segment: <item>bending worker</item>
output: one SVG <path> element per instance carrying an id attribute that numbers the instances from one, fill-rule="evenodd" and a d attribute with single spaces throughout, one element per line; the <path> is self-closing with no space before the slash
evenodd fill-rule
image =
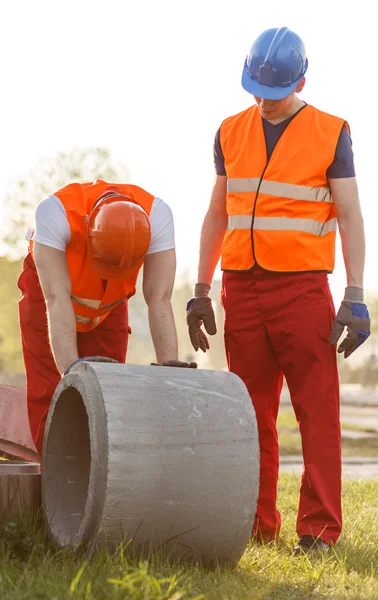
<path id="1" fill-rule="evenodd" d="M 304 87 L 308 63 L 303 42 L 293 31 L 284 27 L 264 31 L 253 44 L 244 66 L 241 86 L 255 98 L 255 104 L 237 115 L 225 119 L 216 135 L 214 149 L 216 177 L 209 208 L 202 226 L 198 278 L 193 297 L 187 304 L 187 321 L 193 347 L 205 351 L 209 346 L 202 324 L 210 335 L 217 332 L 209 293 L 214 271 L 220 256 L 223 273 L 221 299 L 225 315 L 225 346 L 229 370 L 240 376 L 248 388 L 256 412 L 261 454 L 259 499 L 252 535 L 260 539 L 274 540 L 280 531 L 280 516 L 276 504 L 279 457 L 276 422 L 283 379 L 285 375 L 302 438 L 304 465 L 297 522 L 298 543 L 294 553 L 307 552 L 311 549 L 325 550 L 338 539 L 342 526 L 341 499 L 341 441 L 339 415 L 339 388 L 335 345 L 346 327 L 348 334 L 337 350 L 347 357 L 370 335 L 369 313 L 364 301 L 363 278 L 365 249 L 363 220 L 360 208 L 349 128 L 345 120 L 318 110 L 297 97 Z M 337 222 L 340 230 L 347 281 L 344 299 L 336 316 L 326 274 L 333 272 Z"/>
<path id="2" fill-rule="evenodd" d="M 26 372 L 28 413 L 32 436 L 37 449 L 41 453 L 46 418 L 54 391 L 63 374 L 82 357 L 93 360 L 126 362 L 129 330 L 127 300 L 134 294 L 138 273 L 143 263 L 143 292 L 148 308 L 149 322 L 157 363 L 169 366 L 190 366 L 177 361 L 177 339 L 171 301 L 176 265 L 173 218 L 169 206 L 160 199 L 134 185 L 110 184 L 100 180 L 93 183 L 68 185 L 42 201 L 37 207 L 35 214 L 35 229 L 18 284 L 21 291 L 19 312 L 24 360 Z"/>

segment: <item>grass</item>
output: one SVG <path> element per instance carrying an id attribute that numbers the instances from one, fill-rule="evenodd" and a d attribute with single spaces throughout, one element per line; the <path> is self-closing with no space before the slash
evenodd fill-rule
<path id="1" fill-rule="evenodd" d="M 295 524 L 299 485 L 299 478 L 295 476 L 281 476 L 279 488 L 279 505 L 283 519 L 282 531 L 279 542 L 262 545 L 251 542 L 236 570 L 207 570 L 198 566 L 168 565 L 158 556 L 151 556 L 149 560 L 139 561 L 132 557 L 121 547 L 113 556 L 104 550 L 97 550 L 90 559 L 83 553 L 72 553 L 67 550 L 56 551 L 48 543 L 40 519 L 27 513 L 22 514 L 19 519 L 10 521 L 4 518 L 0 523 L 0 600 L 132 600 L 293 600 L 306 599 L 317 600 L 378 599 L 378 481 L 345 481 L 343 494 L 344 514 L 344 531 L 338 544 L 326 555 L 320 558 L 292 557 L 292 548 L 296 541 Z"/>
<path id="2" fill-rule="evenodd" d="M 342 440 L 342 447 L 343 457 L 358 456 L 362 457 L 371 456 L 378 456 L 378 431 L 371 428 L 346 422 L 341 422 Z M 297 423 L 294 414 L 292 410 L 283 410 L 281 409 L 278 416 L 277 424 L 280 448 L 281 455 L 302 455 L 301 439 Z M 365 438 L 356 439 L 349 437 L 344 433 L 347 430 L 370 434 Z"/>

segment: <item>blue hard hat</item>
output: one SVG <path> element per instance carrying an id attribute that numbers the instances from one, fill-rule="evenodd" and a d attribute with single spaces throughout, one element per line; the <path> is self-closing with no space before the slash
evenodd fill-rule
<path id="1" fill-rule="evenodd" d="M 283 99 L 293 92 L 306 72 L 308 65 L 304 43 L 298 35 L 286 27 L 267 29 L 254 42 L 245 63 L 242 76 L 242 85 L 245 90 L 255 96 L 265 99 L 276 100 Z"/>

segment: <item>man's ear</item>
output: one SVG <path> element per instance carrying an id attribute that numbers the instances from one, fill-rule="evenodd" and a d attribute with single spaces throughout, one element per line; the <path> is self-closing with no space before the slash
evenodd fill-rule
<path id="1" fill-rule="evenodd" d="M 296 87 L 295 92 L 298 93 L 302 91 L 305 84 L 305 77 L 303 77 Z"/>

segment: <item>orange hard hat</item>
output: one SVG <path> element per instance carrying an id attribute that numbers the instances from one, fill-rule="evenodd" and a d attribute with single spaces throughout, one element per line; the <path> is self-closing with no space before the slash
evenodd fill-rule
<path id="1" fill-rule="evenodd" d="M 89 216 L 88 223 L 88 235 L 87 242 L 89 259 L 94 273 L 104 279 L 126 279 L 128 275 L 128 270 L 138 264 L 144 257 L 150 245 L 151 234 L 149 217 L 144 209 L 129 197 L 123 194 L 121 190 L 111 189 L 100 196 Z"/>

